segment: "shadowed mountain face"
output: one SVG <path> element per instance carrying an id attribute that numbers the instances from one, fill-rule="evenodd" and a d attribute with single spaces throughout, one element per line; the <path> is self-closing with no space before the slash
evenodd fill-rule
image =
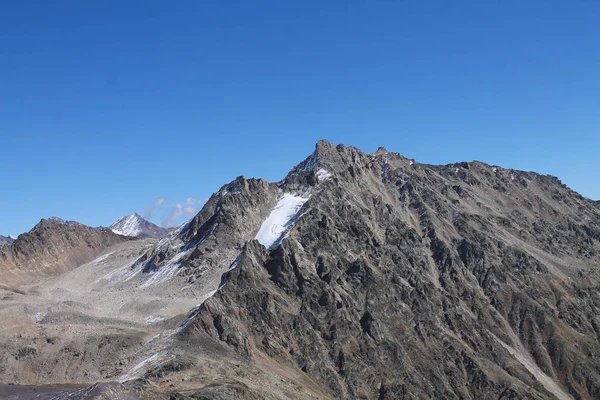
<path id="1" fill-rule="evenodd" d="M 22 235 L 10 245 L 3 247 L 0 251 L 0 282 L 7 284 L 31 282 L 32 278 L 37 279 L 66 272 L 86 262 L 90 261 L 110 246 L 123 241 L 128 240 L 107 230 L 99 230 L 74 222 L 65 222 L 55 217 L 48 220 L 43 219 L 30 231 Z"/>
<path id="2" fill-rule="evenodd" d="M 108 228 L 119 235 L 143 238 L 159 238 L 163 237 L 169 233 L 170 229 L 160 227 L 146 220 L 136 213 L 119 218 L 119 219 Z"/>
<path id="3" fill-rule="evenodd" d="M 124 390 L 143 394 L 143 398 L 202 399 L 357 398 L 374 399 L 428 398 L 447 399 L 600 399 L 600 205 L 566 188 L 557 178 L 473 162 L 439 166 L 420 164 L 383 149 L 368 155 L 355 148 L 320 141 L 314 153 L 278 183 L 240 177 L 216 192 L 196 217 L 157 242 L 146 242 L 126 257 L 113 249 L 75 273 L 80 282 L 94 275 L 94 313 L 111 315 L 110 326 L 117 326 L 119 316 L 102 309 L 104 303 L 127 304 L 126 296 L 147 296 L 149 300 L 122 307 L 119 313 L 128 313 L 130 324 L 109 338 L 94 339 L 99 329 L 77 331 L 82 358 L 71 358 L 43 340 L 25 345 L 27 339 L 9 340 L 11 352 L 34 348 L 19 359 L 7 358 L 15 370 L 26 363 L 35 372 L 35 383 L 44 383 L 42 355 L 50 352 L 63 366 L 73 359 L 84 365 L 86 375 L 124 382 Z M 179 304 L 198 304 L 162 322 L 151 322 L 168 307 L 173 296 L 181 296 Z M 59 378 L 77 380 L 84 369 L 68 367 Z M 102 361 L 92 355 L 100 342 L 122 351 L 104 351 Z M 61 320 L 49 313 L 43 328 L 60 330 Z M 54 250 L 28 265 L 43 265 L 47 257 L 60 263 Z M 67 233 L 59 230 L 50 237 L 64 237 Z M 15 305 L 21 294 L 10 294 Z M 148 314 L 147 326 L 138 321 Z M 113 284 L 112 295 L 102 295 Z M 22 237 L 9 248 L 12 253 Z"/>

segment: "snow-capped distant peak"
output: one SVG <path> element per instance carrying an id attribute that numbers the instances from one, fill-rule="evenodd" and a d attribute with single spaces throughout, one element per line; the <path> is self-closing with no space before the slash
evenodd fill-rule
<path id="1" fill-rule="evenodd" d="M 119 219 L 109 227 L 114 233 L 125 236 L 152 238 L 159 238 L 165 236 L 169 231 L 170 229 L 162 228 L 146 220 L 136 213 L 119 218 Z"/>
<path id="2" fill-rule="evenodd" d="M 302 197 L 291 194 L 284 194 L 280 199 L 266 220 L 262 224 L 255 238 L 264 246 L 269 250 L 278 244 L 283 239 L 285 235 L 299 216 L 299 213 L 303 205 L 310 199 L 307 197 Z"/>
<path id="3" fill-rule="evenodd" d="M 141 217 L 137 214 L 133 214 L 119 218 L 111 227 L 111 230 L 115 233 L 126 236 L 136 236 L 140 233 L 141 229 Z"/>

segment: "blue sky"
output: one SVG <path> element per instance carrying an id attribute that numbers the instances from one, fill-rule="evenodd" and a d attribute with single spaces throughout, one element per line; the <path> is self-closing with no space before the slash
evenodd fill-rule
<path id="1" fill-rule="evenodd" d="M 153 220 L 161 224 L 177 203 L 190 210 L 186 198 L 198 203 L 238 175 L 278 180 L 312 151 L 316 141 L 322 138 L 372 151 L 381 145 L 423 162 L 440 164 L 475 159 L 493 164 L 551 174 L 587 197 L 600 200 L 600 2 L 594 0 L 556 1 L 298 1 L 209 2 L 189 1 L 20 2 L 0 0 L 0 215 L 0 234 L 17 234 L 30 229 L 42 218 L 54 215 L 92 225 L 108 225 L 119 216 L 144 209 L 161 197 L 165 199 Z"/>

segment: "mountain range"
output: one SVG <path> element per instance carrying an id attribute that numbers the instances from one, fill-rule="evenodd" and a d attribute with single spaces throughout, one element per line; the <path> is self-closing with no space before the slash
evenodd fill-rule
<path id="1" fill-rule="evenodd" d="M 55 398 L 234 399 L 600 399 L 600 204 L 574 192 L 554 177 L 471 161 L 438 166 L 423 164 L 382 148 L 369 155 L 353 147 L 319 141 L 312 155 L 298 164 L 279 182 L 240 177 L 218 189 L 194 218 L 171 232 L 158 231 L 136 214 L 124 217 L 105 231 L 48 219 L 0 250 L 0 382 L 22 385 L 50 385 Z M 0 390 L 33 390 L 26 386 L 6 388 Z M 82 388 L 64 387 L 64 383 L 88 385 Z"/>

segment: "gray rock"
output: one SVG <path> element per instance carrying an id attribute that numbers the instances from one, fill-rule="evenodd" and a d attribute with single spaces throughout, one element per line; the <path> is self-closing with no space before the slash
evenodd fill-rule
<path id="1" fill-rule="evenodd" d="M 12 244 L 14 241 L 14 239 L 10 237 L 7 237 L 0 235 L 0 248 L 1 248 L 6 245 Z"/>
<path id="2" fill-rule="evenodd" d="M 337 398 L 469 398 L 473 399 L 526 398 L 540 399 L 600 398 L 600 341 L 600 291 L 600 212 L 598 204 L 571 191 L 556 178 L 528 172 L 503 170 L 477 162 L 435 166 L 415 163 L 399 155 L 381 150 L 369 156 L 354 148 L 319 142 L 314 154 L 298 166 L 278 185 L 283 191 L 313 191 L 302 215 L 286 239 L 269 252 L 256 241 L 246 242 L 238 266 L 225 274 L 220 291 L 201 306 L 194 320 L 180 335 L 181 343 L 207 335 L 227 345 L 252 365 L 266 356 L 320 382 Z M 318 172 L 323 169 L 332 175 L 319 184 Z"/>

